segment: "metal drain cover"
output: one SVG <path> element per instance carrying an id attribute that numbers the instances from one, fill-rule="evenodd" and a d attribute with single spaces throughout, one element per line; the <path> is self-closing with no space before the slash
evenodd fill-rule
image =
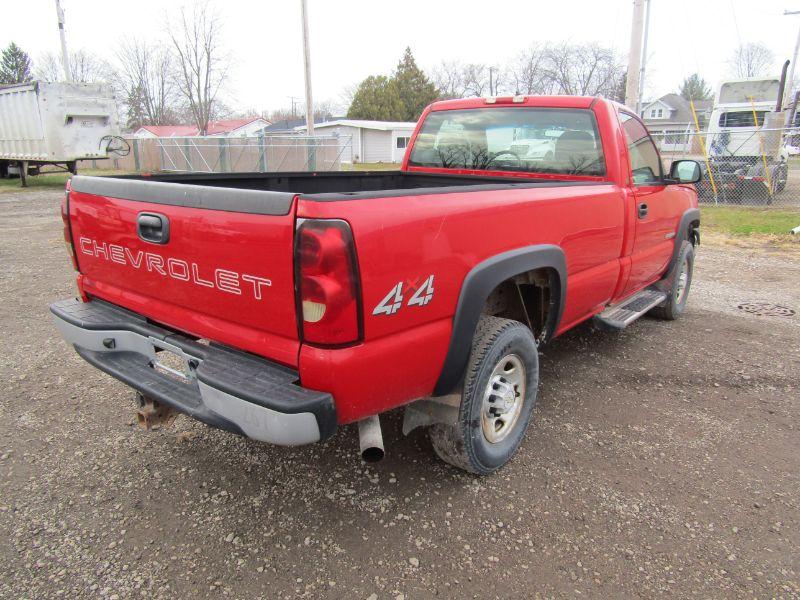
<path id="1" fill-rule="evenodd" d="M 758 316 L 766 316 L 789 317 L 794 316 L 796 313 L 794 309 L 785 306 L 764 302 L 744 302 L 738 305 L 739 309 L 751 314 Z"/>

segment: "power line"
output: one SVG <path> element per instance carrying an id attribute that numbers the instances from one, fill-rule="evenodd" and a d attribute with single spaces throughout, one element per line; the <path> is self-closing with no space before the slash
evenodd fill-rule
<path id="1" fill-rule="evenodd" d="M 735 8 L 733 0 L 729 0 L 731 8 L 731 13 L 735 29 L 737 34 L 737 38 L 740 46 L 742 45 L 742 40 Z"/>
<path id="2" fill-rule="evenodd" d="M 286 96 L 290 99 L 291 103 L 291 111 L 292 117 L 296 117 L 296 113 L 295 109 L 297 103 L 298 105 L 299 103 L 295 101 L 302 100 L 302 98 L 301 97 L 291 96 Z"/>

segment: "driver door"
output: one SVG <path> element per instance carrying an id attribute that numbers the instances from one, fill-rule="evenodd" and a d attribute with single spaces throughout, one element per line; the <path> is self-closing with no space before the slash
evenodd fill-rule
<path id="1" fill-rule="evenodd" d="M 620 110 L 619 117 L 626 140 L 630 162 L 632 190 L 634 198 L 634 242 L 631 258 L 631 269 L 624 295 L 628 295 L 660 279 L 664 273 L 671 257 L 682 206 L 681 191 L 674 186 L 665 185 L 662 163 L 656 147 L 644 124 L 632 114 Z"/>

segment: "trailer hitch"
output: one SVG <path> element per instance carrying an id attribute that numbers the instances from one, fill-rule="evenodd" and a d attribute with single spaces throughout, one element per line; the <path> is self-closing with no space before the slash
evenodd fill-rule
<path id="1" fill-rule="evenodd" d="M 171 426 L 175 420 L 178 414 L 176 410 L 148 397 L 137 391 L 135 398 L 137 406 L 137 422 L 140 428 L 147 430 L 156 430 L 163 427 L 167 428 Z"/>

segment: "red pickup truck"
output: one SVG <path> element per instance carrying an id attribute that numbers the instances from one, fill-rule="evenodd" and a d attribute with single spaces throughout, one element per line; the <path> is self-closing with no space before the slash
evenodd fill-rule
<path id="1" fill-rule="evenodd" d="M 376 459 L 384 453 L 378 414 L 405 405 L 403 430 L 427 427 L 435 450 L 443 460 L 473 473 L 486 474 L 504 465 L 517 450 L 532 416 L 538 385 L 538 348 L 590 317 L 603 326 L 621 329 L 646 312 L 673 320 L 685 309 L 700 221 L 694 184 L 701 176 L 695 161 L 676 161 L 666 174 L 656 147 L 640 119 L 625 107 L 602 98 L 517 96 L 443 101 L 430 105 L 421 118 L 399 171 L 374 172 L 158 175 L 131 177 L 72 177 L 63 205 L 64 236 L 76 270 L 80 298 L 57 302 L 50 307 L 59 330 L 84 360 L 136 389 L 142 424 L 160 424 L 176 410 L 216 427 L 275 444 L 304 444 L 328 439 L 341 424 L 358 422 L 364 458 Z M 528 152 L 531 141 L 552 146 L 552 152 Z"/>

